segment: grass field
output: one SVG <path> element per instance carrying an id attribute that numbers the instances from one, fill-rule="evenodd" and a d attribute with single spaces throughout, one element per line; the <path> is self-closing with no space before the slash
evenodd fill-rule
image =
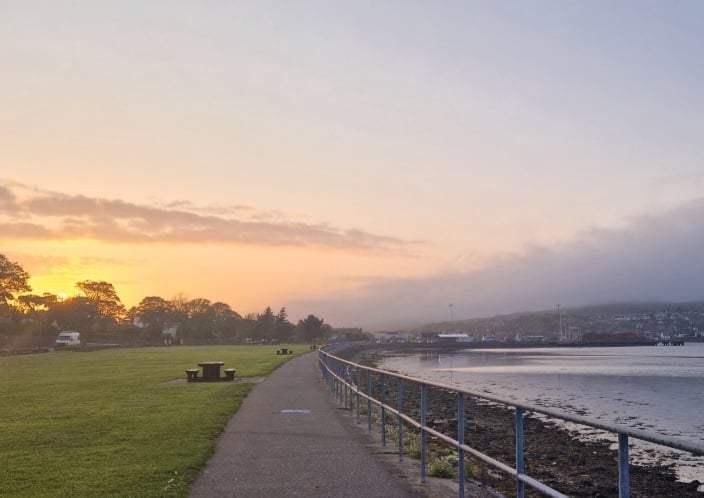
<path id="1" fill-rule="evenodd" d="M 98 497 L 117 496 L 146 497 L 187 495 L 189 485 L 212 453 L 216 438 L 251 388 L 253 384 L 213 383 L 168 383 L 184 376 L 184 369 L 195 367 L 199 361 L 218 360 L 237 369 L 237 376 L 264 376 L 290 357 L 275 356 L 275 346 L 204 346 L 108 350 L 93 352 L 64 352 L 0 358 L 0 497 Z M 299 352 L 307 348 L 293 346 Z"/>

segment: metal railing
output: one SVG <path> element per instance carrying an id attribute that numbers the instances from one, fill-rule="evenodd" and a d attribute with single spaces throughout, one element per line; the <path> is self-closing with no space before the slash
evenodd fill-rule
<path id="1" fill-rule="evenodd" d="M 432 381 L 416 379 L 405 375 L 359 364 L 335 356 L 323 350 L 319 350 L 319 363 L 324 380 L 346 408 L 352 409 L 352 398 L 356 397 L 356 418 L 360 421 L 360 399 L 367 400 L 367 430 L 372 431 L 372 404 L 380 408 L 382 445 L 386 445 L 386 422 L 387 413 L 397 417 L 399 458 L 403 460 L 403 422 L 418 429 L 420 433 L 420 472 L 421 482 L 426 482 L 428 445 L 426 436 L 431 435 L 458 451 L 458 472 L 459 496 L 464 498 L 465 472 L 464 466 L 465 455 L 470 455 L 516 479 L 516 498 L 524 498 L 526 485 L 549 497 L 563 498 L 567 496 L 527 474 L 525 470 L 525 447 L 524 418 L 527 413 L 535 413 L 616 434 L 618 438 L 618 482 L 619 498 L 628 498 L 630 494 L 629 438 L 645 441 L 670 448 L 685 451 L 698 456 L 704 455 L 704 446 L 682 441 L 616 424 L 609 424 L 543 407 L 535 406 Z M 464 404 L 466 396 L 505 405 L 514 408 L 515 450 L 515 467 L 505 464 L 466 444 L 464 435 L 465 423 L 465 413 Z M 455 393 L 457 404 L 457 439 L 453 438 L 428 426 L 427 422 L 429 386 Z M 404 384 L 409 384 L 418 388 L 420 392 L 420 420 L 416 420 L 403 412 Z M 386 402 L 384 394 L 386 379 L 395 379 L 397 389 L 397 398 L 395 407 Z M 381 399 L 373 397 L 372 373 L 379 376 Z M 362 382 L 362 372 L 366 373 L 366 392 L 359 387 Z"/>

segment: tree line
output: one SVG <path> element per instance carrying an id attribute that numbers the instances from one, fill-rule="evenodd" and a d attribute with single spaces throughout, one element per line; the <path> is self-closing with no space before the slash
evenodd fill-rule
<path id="1" fill-rule="evenodd" d="M 311 314 L 294 324 L 288 318 L 286 308 L 281 308 L 276 314 L 269 306 L 261 313 L 242 316 L 224 302 L 215 302 L 202 298 L 187 299 L 183 294 L 168 300 L 158 296 L 146 296 L 134 307 L 126 308 L 112 284 L 108 282 L 87 280 L 76 283 L 79 294 L 62 299 L 51 293 L 34 294 L 29 284 L 30 276 L 21 265 L 0 254 L 0 349 L 25 349 L 51 345 L 58 331 L 69 330 L 80 332 L 83 342 L 115 342 L 123 344 L 199 343 L 302 342 L 315 343 L 332 335 L 334 331 L 323 319 Z"/>

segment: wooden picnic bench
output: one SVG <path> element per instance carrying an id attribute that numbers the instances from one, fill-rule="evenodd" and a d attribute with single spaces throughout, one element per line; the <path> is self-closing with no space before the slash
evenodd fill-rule
<path id="1" fill-rule="evenodd" d="M 197 381 L 200 371 L 201 370 L 193 368 L 195 369 L 187 369 L 186 372 L 188 382 L 190 382 Z"/>

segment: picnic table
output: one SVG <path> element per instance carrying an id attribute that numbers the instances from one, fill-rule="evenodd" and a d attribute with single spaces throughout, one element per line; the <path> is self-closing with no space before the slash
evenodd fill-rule
<path id="1" fill-rule="evenodd" d="M 220 361 L 213 361 L 209 362 L 202 362 L 197 365 L 202 368 L 203 372 L 202 377 L 204 381 L 216 381 L 220 379 L 220 370 L 224 363 Z"/>
<path id="2" fill-rule="evenodd" d="M 207 362 L 202 362 L 197 364 L 202 368 L 202 376 L 199 376 L 201 373 L 200 369 L 194 368 L 187 369 L 186 372 L 188 382 L 205 382 L 228 381 L 234 381 L 235 379 L 236 369 L 230 368 L 224 369 L 225 377 L 220 377 L 220 371 L 225 362 L 219 361 L 211 361 Z"/>

